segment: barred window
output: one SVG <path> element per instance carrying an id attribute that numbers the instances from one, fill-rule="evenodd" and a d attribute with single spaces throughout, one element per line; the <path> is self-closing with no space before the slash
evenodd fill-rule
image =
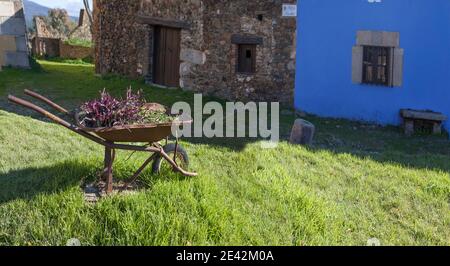
<path id="1" fill-rule="evenodd" d="M 391 59 L 391 49 L 393 48 L 388 47 L 368 46 L 364 46 L 363 51 L 363 74 L 362 83 L 369 84 L 387 86 L 392 86 L 391 77 L 392 76 L 391 71 L 392 67 L 390 57 Z"/>

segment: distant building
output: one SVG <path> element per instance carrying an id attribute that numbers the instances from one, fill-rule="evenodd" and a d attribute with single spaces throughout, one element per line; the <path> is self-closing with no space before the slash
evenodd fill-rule
<path id="1" fill-rule="evenodd" d="M 346 0 L 342 1 L 330 0 L 301 0 L 299 4 L 298 52 L 295 106 L 299 109 L 322 116 L 365 120 L 378 122 L 384 124 L 400 124 L 400 109 L 432 110 L 450 116 L 450 0 L 421 1 L 417 0 Z M 450 121 L 443 126 L 450 132 Z"/>
<path id="2" fill-rule="evenodd" d="M 0 69 L 4 66 L 9 66 L 26 68 L 30 67 L 28 48 L 26 34 L 26 27 L 22 0 L 0 0 Z"/>
<path id="3" fill-rule="evenodd" d="M 92 41 L 91 26 L 91 24 L 87 13 L 86 10 L 82 9 L 81 8 L 78 25 L 69 35 L 68 38 L 71 39 L 75 39 L 88 41 Z"/>
<path id="4" fill-rule="evenodd" d="M 293 103 L 295 72 L 295 59 L 296 13 L 292 14 L 296 6 L 296 0 L 260 0 L 256 1 L 240 0 L 132 0 L 128 1 L 118 0 L 94 0 L 94 34 L 96 54 L 96 71 L 101 74 L 116 73 L 134 77 L 144 77 L 151 83 L 168 87 L 179 87 L 232 100 L 277 101 L 289 104 Z"/>
<path id="5" fill-rule="evenodd" d="M 32 46 L 32 52 L 34 56 L 43 57 L 59 57 L 77 58 L 93 57 L 93 49 L 86 47 L 78 47 L 64 43 L 68 40 L 73 40 L 73 39 L 91 42 L 92 40 L 92 36 L 90 28 L 91 24 L 89 19 L 84 9 L 80 10 L 80 15 L 78 25 L 68 34 L 62 33 L 52 28 L 46 20 L 45 17 L 39 16 L 34 17 L 34 21 L 36 29 L 35 37 L 31 40 Z"/>

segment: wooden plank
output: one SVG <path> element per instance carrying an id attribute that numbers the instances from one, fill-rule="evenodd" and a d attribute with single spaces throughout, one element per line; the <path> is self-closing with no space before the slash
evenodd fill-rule
<path id="1" fill-rule="evenodd" d="M 164 67 L 164 84 L 162 85 L 171 86 L 171 78 L 172 66 L 173 50 L 172 52 L 173 41 L 172 39 L 173 35 L 172 31 L 168 28 L 164 28 L 165 36 L 165 42 L 166 46 L 165 50 Z"/>
<path id="2" fill-rule="evenodd" d="M 167 49 L 168 55 L 166 63 L 167 68 L 166 79 L 166 85 L 170 87 L 175 87 L 174 84 L 175 84 L 174 79 L 174 64 L 175 66 L 174 57 L 176 44 L 175 43 L 175 34 L 173 29 L 167 28 L 167 41 L 168 47 Z"/>
<path id="3" fill-rule="evenodd" d="M 168 52 L 170 53 L 168 65 L 169 67 L 167 85 L 173 87 L 179 87 L 179 70 L 180 62 L 179 64 L 180 52 L 180 30 L 178 29 L 169 28 L 168 31 L 169 32 L 168 36 L 169 40 L 168 44 L 169 44 Z"/>
<path id="4" fill-rule="evenodd" d="M 164 84 L 164 80 L 165 64 L 164 66 L 165 58 L 165 32 L 164 28 L 158 27 L 156 27 L 155 30 L 155 63 L 154 67 L 155 71 L 154 76 L 154 83 L 163 85 Z"/>

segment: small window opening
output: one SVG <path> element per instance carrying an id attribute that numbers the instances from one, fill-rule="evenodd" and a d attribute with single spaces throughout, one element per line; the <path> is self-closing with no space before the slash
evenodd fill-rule
<path id="1" fill-rule="evenodd" d="M 251 74 L 256 72 L 256 45 L 254 44 L 241 44 L 239 45 L 238 46 L 238 61 L 237 70 L 240 74 L 241 73 Z"/>
<path id="2" fill-rule="evenodd" d="M 259 14 L 258 13 L 257 18 L 259 21 L 263 21 L 264 16 L 262 15 L 264 14 Z"/>

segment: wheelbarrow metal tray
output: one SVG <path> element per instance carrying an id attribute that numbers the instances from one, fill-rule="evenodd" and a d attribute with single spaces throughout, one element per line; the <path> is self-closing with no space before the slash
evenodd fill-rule
<path id="1" fill-rule="evenodd" d="M 192 121 L 176 121 L 172 123 L 155 124 L 141 125 L 131 125 L 117 126 L 106 128 L 88 128 L 83 126 L 79 123 L 77 123 L 80 128 L 87 132 L 90 132 L 107 141 L 112 142 L 124 143 L 125 142 L 138 142 L 151 143 L 158 142 L 165 139 L 171 135 L 173 126 L 180 126 L 192 123 Z"/>

